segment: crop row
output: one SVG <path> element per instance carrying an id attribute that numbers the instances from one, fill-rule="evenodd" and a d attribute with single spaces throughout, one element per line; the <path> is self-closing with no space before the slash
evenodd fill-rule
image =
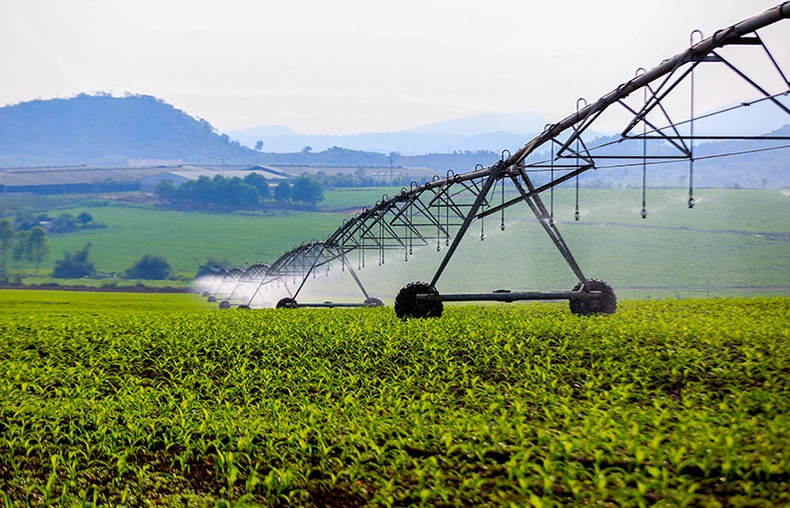
<path id="1" fill-rule="evenodd" d="M 61 503 L 199 505 L 215 504 L 378 505 L 584 504 L 725 504 L 790 503 L 790 299 L 624 302 L 613 316 L 579 318 L 559 304 L 449 307 L 442 319 L 399 321 L 389 309 L 374 309 L 223 312 L 201 309 L 174 310 L 178 296 L 163 302 L 164 311 L 125 310 L 133 296 L 82 296 L 80 311 L 52 310 L 39 294 L 27 305 L 0 299 L 9 311 L 0 313 L 0 498 L 12 505 Z M 114 297 L 126 301 L 88 313 L 84 309 Z"/>

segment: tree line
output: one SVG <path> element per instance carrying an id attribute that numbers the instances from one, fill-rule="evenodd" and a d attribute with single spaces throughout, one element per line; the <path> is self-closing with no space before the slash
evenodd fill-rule
<path id="1" fill-rule="evenodd" d="M 0 225 L 0 280 L 8 281 L 9 275 L 8 267 L 10 259 L 14 263 L 17 273 L 21 273 L 22 263 L 34 263 L 36 274 L 42 261 L 48 257 L 50 250 L 46 229 L 37 225 L 28 230 L 16 231 L 9 220 L 1 220 Z"/>
<path id="2" fill-rule="evenodd" d="M 279 182 L 272 191 L 266 178 L 258 173 L 250 173 L 242 179 L 238 177 L 227 178 L 216 174 L 213 179 L 202 175 L 196 180 L 187 181 L 177 187 L 170 180 L 163 180 L 155 188 L 155 193 L 160 200 L 166 203 L 197 205 L 220 205 L 249 207 L 273 200 L 280 203 L 297 202 L 314 205 L 324 199 L 322 186 L 319 181 L 308 175 L 299 176 L 291 183 L 284 181 Z"/>
<path id="3" fill-rule="evenodd" d="M 17 279 L 21 279 L 23 266 L 33 264 L 37 275 L 42 262 L 47 259 L 51 251 L 47 231 L 36 222 L 34 226 L 25 218 L 16 229 L 8 219 L 0 221 L 0 281 L 7 283 L 12 276 L 8 265 L 13 263 Z M 62 258 L 55 261 L 52 278 L 74 279 L 94 276 L 96 272 L 95 262 L 89 258 L 92 245 L 89 241 L 81 248 L 72 253 L 64 252 Z M 130 279 L 163 280 L 171 277 L 171 267 L 163 257 L 151 254 L 146 254 L 125 271 L 124 275 Z M 86 224 L 94 220 L 85 212 L 74 219 Z M 61 222 L 68 222 L 64 218 Z M 50 227 L 54 225 L 52 220 Z"/>

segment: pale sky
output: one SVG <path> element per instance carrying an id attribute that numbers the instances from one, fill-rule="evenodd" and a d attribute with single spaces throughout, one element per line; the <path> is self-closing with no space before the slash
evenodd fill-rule
<path id="1" fill-rule="evenodd" d="M 690 30 L 699 29 L 706 35 L 777 5 L 777 0 L 568 0 L 561 2 L 508 1 L 360 0 L 277 0 L 0 0 L 0 105 L 100 91 L 154 95 L 195 116 L 205 118 L 221 131 L 267 125 L 285 125 L 305 134 L 336 134 L 399 130 L 482 112 L 533 111 L 554 122 L 570 113 L 581 96 L 593 101 L 633 76 L 638 67 L 649 68 L 687 48 Z M 766 30 L 764 38 L 786 61 L 790 56 L 790 19 Z M 740 100 L 739 90 L 722 90 L 729 100 Z"/>

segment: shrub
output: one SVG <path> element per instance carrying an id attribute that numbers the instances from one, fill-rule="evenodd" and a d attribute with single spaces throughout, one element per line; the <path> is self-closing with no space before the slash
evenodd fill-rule
<path id="1" fill-rule="evenodd" d="M 169 264 L 163 257 L 151 254 L 146 254 L 131 267 L 125 271 L 126 276 L 133 279 L 156 280 L 163 280 L 168 278 L 171 269 Z"/>
<path id="2" fill-rule="evenodd" d="M 72 255 L 65 251 L 63 259 L 56 261 L 53 273 L 53 278 L 79 278 L 91 276 L 95 273 L 94 261 L 88 259 L 90 249 L 92 245 L 89 241 L 83 248 L 75 251 Z"/>

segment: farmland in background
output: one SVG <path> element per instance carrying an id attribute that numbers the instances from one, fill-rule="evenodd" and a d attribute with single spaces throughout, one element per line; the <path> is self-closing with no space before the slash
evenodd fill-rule
<path id="1" fill-rule="evenodd" d="M 688 211 L 683 190 L 648 190 L 648 220 L 640 220 L 641 194 L 639 190 L 581 189 L 581 222 L 573 221 L 573 190 L 565 188 L 555 192 L 555 213 L 560 229 L 588 277 L 607 279 L 622 297 L 647 297 L 790 293 L 790 198 L 779 191 L 702 189 L 697 191 L 698 205 Z M 64 250 L 73 252 L 89 240 L 93 245 L 91 253 L 99 271 L 120 273 L 147 252 L 164 256 L 176 272 L 188 278 L 208 255 L 242 266 L 256 262 L 271 262 L 296 244 L 329 235 L 355 210 L 374 203 L 385 193 L 392 195 L 400 189 L 377 188 L 328 191 L 319 211 L 289 211 L 264 216 L 252 212 L 222 213 L 162 211 L 149 207 L 116 205 L 88 208 L 96 221 L 108 224 L 108 228 L 50 236 L 52 252 L 40 271 L 47 274 Z M 575 284 L 575 278 L 523 204 L 506 211 L 506 231 L 500 233 L 498 217 L 486 219 L 486 242 L 479 241 L 479 224 L 474 225 L 460 247 L 457 258 L 440 281 L 439 291 L 476 290 L 506 287 L 513 289 L 568 289 Z M 419 251 L 405 264 L 401 252 L 386 253 L 386 266 L 377 267 L 373 253 L 360 277 L 382 298 L 390 298 L 407 282 L 430 277 L 443 254 L 433 246 Z M 86 209 L 60 198 L 63 207 L 49 213 L 78 213 Z M 338 291 L 348 293 L 342 281 Z M 549 205 L 550 195 L 544 192 L 543 198 Z"/>
<path id="2" fill-rule="evenodd" d="M 399 321 L 389 308 L 211 311 L 199 298 L 182 295 L 104 295 L 38 291 L 0 291 L 0 500 L 7 504 L 212 506 L 219 501 L 244 504 L 325 506 L 429 504 L 562 504 L 781 505 L 790 503 L 790 383 L 790 298 L 724 299 L 621 303 L 615 316 L 574 317 L 564 303 L 448 306 L 442 319 Z"/>

